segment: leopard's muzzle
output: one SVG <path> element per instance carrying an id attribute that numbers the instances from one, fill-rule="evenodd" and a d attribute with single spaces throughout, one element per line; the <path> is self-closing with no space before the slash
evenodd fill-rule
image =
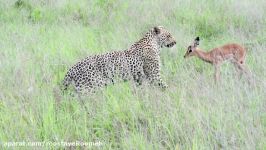
<path id="1" fill-rule="evenodd" d="M 172 42 L 166 45 L 166 47 L 170 48 L 174 46 L 176 43 L 176 41 Z"/>

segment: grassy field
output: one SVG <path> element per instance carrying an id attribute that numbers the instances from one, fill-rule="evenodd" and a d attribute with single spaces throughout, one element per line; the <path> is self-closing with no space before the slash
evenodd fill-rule
<path id="1" fill-rule="evenodd" d="M 7 142 L 46 142 L 45 147 L 38 147 L 47 149 L 68 148 L 72 147 L 55 144 L 62 141 L 69 142 L 101 142 L 100 146 L 90 145 L 85 148 L 92 149 L 228 149 L 266 149 L 266 8 L 266 1 L 260 0 L 201 0 L 164 0 L 129 1 L 119 0 L 82 0 L 78 1 L 62 0 L 0 0 L 0 147 L 5 149 L 14 148 L 27 149 L 35 147 L 8 147 Z M 162 69 L 161 73 L 163 78 L 169 85 L 168 89 L 164 91 L 147 85 L 135 87 L 129 82 L 109 86 L 94 94 L 78 98 L 60 93 L 59 86 L 68 68 L 87 55 L 99 54 L 115 50 L 124 50 L 141 38 L 148 29 L 157 25 L 162 25 L 170 31 L 177 41 L 177 45 L 170 49 L 164 48 L 161 52 Z M 247 47 L 247 65 L 251 71 L 255 82 L 255 86 L 250 86 L 244 77 L 239 80 L 232 65 L 227 63 L 221 67 L 221 80 L 219 86 L 215 85 L 213 79 L 213 67 L 196 58 L 184 59 L 186 48 L 197 35 L 202 39 L 200 47 L 206 50 L 230 42 L 237 42 Z"/>

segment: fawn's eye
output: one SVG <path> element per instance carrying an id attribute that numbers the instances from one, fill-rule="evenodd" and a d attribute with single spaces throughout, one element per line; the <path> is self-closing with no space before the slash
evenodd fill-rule
<path id="1" fill-rule="evenodd" d="M 192 51 L 192 47 L 190 45 L 188 48 L 188 52 L 191 53 Z"/>

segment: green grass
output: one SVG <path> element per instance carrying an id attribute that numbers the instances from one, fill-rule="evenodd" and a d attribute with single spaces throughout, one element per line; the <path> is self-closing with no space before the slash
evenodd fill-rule
<path id="1" fill-rule="evenodd" d="M 89 142 L 100 141 L 104 145 L 88 147 L 94 149 L 239 149 L 266 149 L 266 66 L 266 2 L 259 0 L 250 1 L 244 0 L 240 2 L 233 0 L 217 1 L 210 0 L 164 1 L 155 0 L 139 1 L 107 0 L 86 0 L 76 1 L 62 0 L 48 1 L 14 0 L 7 1 L 1 0 L 0 5 L 0 145 L 3 149 L 9 149 L 3 143 L 12 141 L 45 142 L 78 141 Z M 109 86 L 91 95 L 78 97 L 60 94 L 59 85 L 69 67 L 79 60 L 89 55 L 98 54 L 116 50 L 124 50 L 140 38 L 150 28 L 157 25 L 162 25 L 170 31 L 177 41 L 177 45 L 172 49 L 163 48 L 161 52 L 162 68 L 162 77 L 170 87 L 165 91 L 146 85 L 135 87 L 129 82 Z M 195 58 L 184 60 L 183 56 L 187 47 L 197 35 L 201 37 L 200 47 L 206 50 L 230 42 L 239 42 L 248 48 L 247 65 L 252 72 L 255 83 L 254 87 L 247 84 L 245 76 L 239 80 L 232 66 L 227 63 L 222 66 L 220 86 L 215 85 L 213 79 L 213 67 Z M 46 145 L 45 149 L 56 149 L 60 147 Z M 12 147 L 26 149 L 34 147 Z M 61 146 L 60 148 L 70 148 Z"/>

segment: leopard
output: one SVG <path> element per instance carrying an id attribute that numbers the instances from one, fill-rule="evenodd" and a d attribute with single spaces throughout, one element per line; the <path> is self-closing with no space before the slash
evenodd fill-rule
<path id="1" fill-rule="evenodd" d="M 142 85 L 143 81 L 147 81 L 148 85 L 153 85 L 166 89 L 168 86 L 162 79 L 160 74 L 161 70 L 160 52 L 163 47 L 169 48 L 173 47 L 176 43 L 175 39 L 169 31 L 162 26 L 156 26 L 149 29 L 140 40 L 136 42 L 127 49 L 118 51 L 113 51 L 103 54 L 99 54 L 88 56 L 75 64 L 68 70 L 63 80 L 62 84 L 63 90 L 68 90 L 69 85 L 73 85 L 76 92 L 81 93 L 89 93 L 99 88 L 112 84 L 119 82 L 126 81 L 132 81 L 138 85 Z"/>

